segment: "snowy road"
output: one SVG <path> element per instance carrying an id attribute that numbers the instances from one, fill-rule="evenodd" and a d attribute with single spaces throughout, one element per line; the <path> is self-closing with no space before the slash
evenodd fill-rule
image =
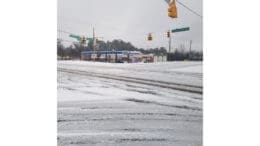
<path id="1" fill-rule="evenodd" d="M 58 61 L 58 145 L 119 145 L 139 145 L 156 146 L 160 145 L 193 146 L 198 146 L 202 145 L 202 62 L 180 62 L 168 63 L 138 64 L 119 64 L 97 63 L 73 61 Z"/>

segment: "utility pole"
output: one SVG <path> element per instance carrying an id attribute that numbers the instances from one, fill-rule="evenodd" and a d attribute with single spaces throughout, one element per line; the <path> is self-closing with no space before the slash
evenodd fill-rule
<path id="1" fill-rule="evenodd" d="M 96 46 L 95 39 L 95 28 L 93 26 L 93 50 L 95 53 L 95 44 Z"/>
<path id="2" fill-rule="evenodd" d="M 95 41 L 95 28 L 93 26 L 93 49 L 94 55 L 93 53 L 94 59 L 95 62 L 95 52 L 96 54 L 95 49 L 96 44 Z"/>
<path id="3" fill-rule="evenodd" d="M 191 61 L 191 50 L 192 40 L 190 40 L 190 44 L 189 53 L 189 58 Z"/>
<path id="4" fill-rule="evenodd" d="M 171 51 L 171 34 L 169 37 L 169 54 Z"/>

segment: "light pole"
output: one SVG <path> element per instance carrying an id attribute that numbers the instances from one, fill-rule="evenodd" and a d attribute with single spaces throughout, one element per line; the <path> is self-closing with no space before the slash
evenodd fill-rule
<path id="1" fill-rule="evenodd" d="M 171 51 L 171 33 L 169 36 L 169 54 Z M 170 32 L 169 31 L 169 33 L 170 33 Z"/>
<path id="2" fill-rule="evenodd" d="M 191 60 L 191 50 L 192 40 L 190 40 L 190 44 L 189 53 L 189 60 Z"/>

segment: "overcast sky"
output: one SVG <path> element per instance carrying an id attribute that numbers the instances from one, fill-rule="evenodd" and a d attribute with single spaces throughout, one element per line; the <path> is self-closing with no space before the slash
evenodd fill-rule
<path id="1" fill-rule="evenodd" d="M 81 35 L 85 35 L 88 37 L 92 37 L 92 30 L 95 26 L 96 36 L 103 37 L 104 41 L 116 39 L 121 39 L 125 41 L 130 42 L 137 47 L 149 48 L 160 47 L 162 46 L 168 48 L 168 40 L 166 36 L 166 30 L 184 27 L 190 27 L 190 31 L 186 32 L 174 33 L 172 36 L 172 47 L 176 48 L 183 44 L 189 49 L 189 41 L 192 40 L 192 49 L 202 50 L 202 19 L 189 11 L 181 5 L 177 3 L 178 15 L 178 19 L 172 19 L 168 17 L 168 4 L 163 0 L 58 0 L 58 29 Z M 178 0 L 192 9 L 202 15 L 202 0 Z M 73 39 L 68 37 L 68 34 L 58 32 L 58 38 L 74 41 Z M 147 37 L 148 33 L 153 33 L 153 41 L 147 41 Z M 67 43 L 67 45 L 72 43 Z"/>

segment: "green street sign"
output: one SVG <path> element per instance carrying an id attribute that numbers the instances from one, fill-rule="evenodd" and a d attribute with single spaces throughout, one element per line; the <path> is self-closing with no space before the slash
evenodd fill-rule
<path id="1" fill-rule="evenodd" d="M 71 35 L 68 36 L 70 37 L 78 39 L 76 40 L 81 40 L 81 37 L 76 35 L 71 34 Z"/>
<path id="2" fill-rule="evenodd" d="M 68 36 L 76 39 L 79 41 L 81 41 L 82 37 L 77 35 L 71 34 Z M 94 39 L 92 38 L 86 38 L 86 40 L 91 41 Z"/>
<path id="3" fill-rule="evenodd" d="M 173 29 L 172 32 L 173 33 L 185 31 L 189 31 L 190 29 L 190 27 L 187 27 L 183 28 Z"/>

